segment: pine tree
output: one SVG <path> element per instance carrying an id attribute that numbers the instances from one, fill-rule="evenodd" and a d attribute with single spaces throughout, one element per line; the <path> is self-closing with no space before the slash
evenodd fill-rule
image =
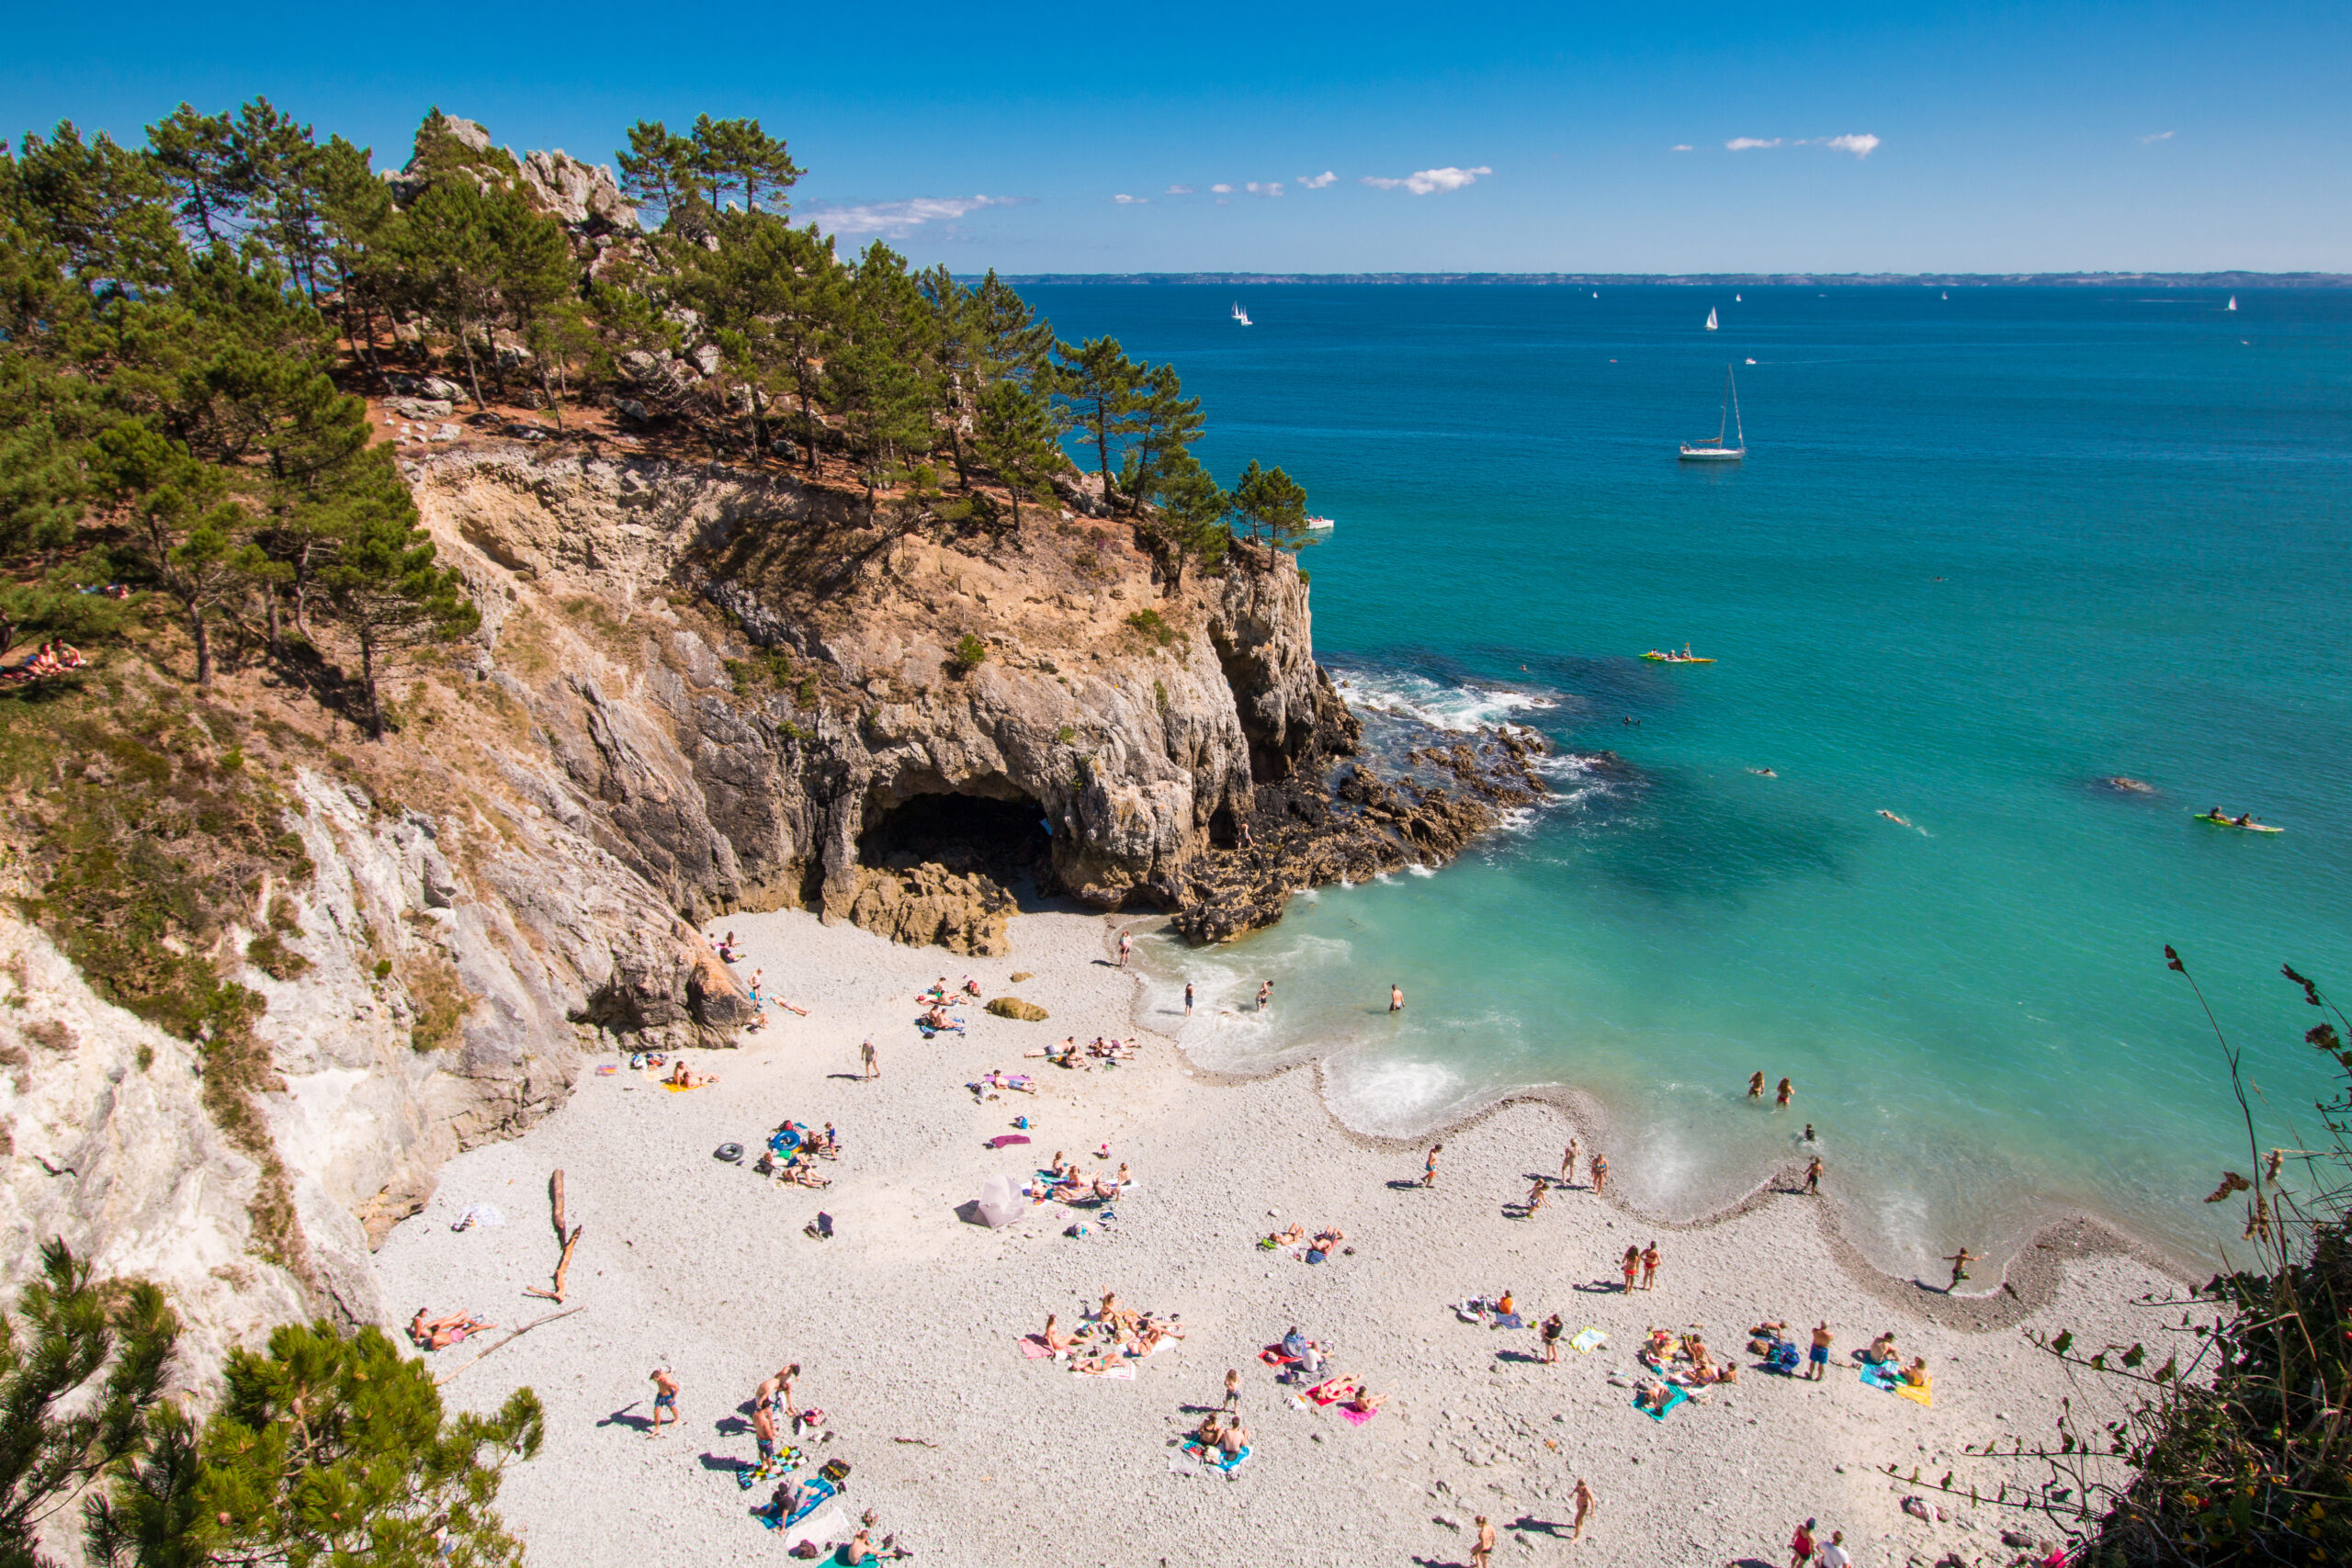
<path id="1" fill-rule="evenodd" d="M 127 423 L 105 433 L 95 445 L 104 487 L 117 504 L 131 542 L 130 548 L 160 588 L 179 604 L 196 657 L 195 684 L 209 689 L 215 671 L 210 633 L 214 614 L 242 592 L 248 571 L 262 564 L 259 555 L 243 536 L 249 518 L 227 495 L 226 477 L 217 468 L 197 462 L 182 448 L 142 425 Z"/>
<path id="2" fill-rule="evenodd" d="M 146 130 L 154 166 L 178 199 L 178 216 L 207 246 L 234 239 L 237 222 L 254 191 L 254 172 L 236 141 L 233 124 L 229 114 L 200 115 L 184 101 L 171 116 Z"/>
<path id="3" fill-rule="evenodd" d="M 243 1348 L 230 1352 L 221 1404 L 202 1431 L 194 1521 L 212 1562 L 413 1568 L 521 1563 L 523 1551 L 492 1507 L 506 1462 L 536 1455 L 543 1437 L 544 1413 L 530 1388 L 517 1389 L 493 1416 L 447 1415 L 424 1363 L 404 1357 L 379 1329 L 368 1325 L 348 1338 L 323 1324 L 279 1326 L 271 1336 L 266 1357 Z"/>
<path id="4" fill-rule="evenodd" d="M 41 1247 L 41 1277 L 21 1292 L 15 1323 L 0 1316 L 0 1568 L 34 1568 L 44 1562 L 33 1550 L 33 1529 L 89 1484 L 128 1468 L 141 1450 L 173 1363 L 180 1325 L 159 1288 L 144 1281 L 93 1282 L 89 1262 L 75 1258 L 61 1238 Z"/>
<path id="5" fill-rule="evenodd" d="M 659 212 L 663 226 L 692 210 L 702 200 L 707 180 L 693 138 L 671 134 L 662 121 L 639 120 L 627 131 L 628 147 L 616 154 L 622 191 L 641 209 Z"/>
<path id="6" fill-rule="evenodd" d="M 1114 511 L 1116 496 L 1110 454 L 1112 441 L 1123 441 L 1129 431 L 1143 375 L 1142 368 L 1127 358 L 1116 340 L 1106 337 L 1090 340 L 1075 349 L 1065 344 L 1057 346 L 1059 361 L 1055 369 L 1055 390 L 1069 401 L 1085 438 L 1095 447 L 1105 510 Z"/>
<path id="7" fill-rule="evenodd" d="M 1185 562 L 1190 558 L 1211 570 L 1222 562 L 1233 536 L 1227 521 L 1233 502 L 1191 453 L 1180 451 L 1152 469 L 1152 488 L 1147 496 L 1159 510 L 1142 528 L 1145 539 L 1170 592 L 1181 587 Z"/>
<path id="8" fill-rule="evenodd" d="M 1275 548 L 1295 551 L 1314 541 L 1305 528 L 1306 492 L 1279 468 L 1267 470 L 1252 458 L 1228 496 L 1233 514 L 1241 520 L 1249 539 Z"/>
<path id="9" fill-rule="evenodd" d="M 1015 380 L 1006 379 L 989 384 L 979 395 L 974 442 L 979 458 L 1003 480 L 1012 497 L 1013 524 L 1018 526 L 1022 494 L 1044 495 L 1052 476 L 1069 466 L 1060 446 L 1058 422 L 1046 395 Z"/>
<path id="10" fill-rule="evenodd" d="M 1130 400 L 1125 425 L 1129 443 L 1121 478 L 1122 487 L 1132 499 L 1147 496 L 1159 487 L 1160 472 L 1188 451 L 1202 434 L 1205 425 L 1200 398 L 1184 399 L 1177 374 L 1171 366 L 1162 365 L 1145 372 Z"/>
<path id="11" fill-rule="evenodd" d="M 476 407 L 485 407 L 474 350 L 474 337 L 486 332 L 501 310 L 500 278 L 503 262 L 490 198 L 468 184 L 453 182 L 434 185 L 409 209 L 399 235 L 401 264 L 416 302 L 459 344 Z"/>
<path id="12" fill-rule="evenodd" d="M 352 475 L 335 502 L 340 514 L 336 559 L 321 576 L 321 586 L 338 623 L 356 644 L 360 657 L 364 718 L 371 739 L 382 739 L 386 728 L 380 690 L 407 653 L 428 643 L 456 640 L 480 627 L 480 611 L 468 600 L 459 572 L 436 565 L 436 549 L 417 527 L 415 507 L 386 449 L 376 446 Z"/>
<path id="13" fill-rule="evenodd" d="M 707 184 L 714 207 L 721 203 L 729 182 L 741 196 L 744 211 L 758 212 L 763 189 L 783 196 L 804 172 L 790 160 L 785 141 L 765 136 L 757 119 L 742 118 L 715 120 L 706 113 L 698 117 L 690 137 L 695 165 Z M 775 210 L 783 210 L 789 203 L 778 201 Z"/>

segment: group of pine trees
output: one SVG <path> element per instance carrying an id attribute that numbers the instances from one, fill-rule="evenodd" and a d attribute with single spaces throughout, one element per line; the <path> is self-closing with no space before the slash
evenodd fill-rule
<path id="1" fill-rule="evenodd" d="M 931 501 L 954 516 L 1049 498 L 1082 453 L 1102 509 L 1130 522 L 1170 579 L 1222 558 L 1236 536 L 1290 549 L 1304 544 L 1305 494 L 1280 470 L 1251 465 L 1228 491 L 1192 455 L 1204 419 L 1170 367 L 1138 365 L 1110 337 L 1067 344 L 995 276 L 967 286 L 941 267 L 921 272 L 880 241 L 844 261 L 814 224 L 795 228 L 786 214 L 799 168 L 756 120 L 700 118 L 684 133 L 640 121 L 618 158 L 623 188 L 647 227 L 594 236 L 560 223 L 516 161 L 466 122 L 429 114 L 397 179 L 379 176 L 366 152 L 256 100 L 230 114 L 178 107 L 134 146 L 66 124 L 0 147 L 0 637 L 71 636 L 104 623 L 110 603 L 89 590 L 119 581 L 164 596 L 184 629 L 199 686 L 210 683 L 224 645 L 283 659 L 334 645 L 356 665 L 357 717 L 382 734 L 381 672 L 404 647 L 463 635 L 478 622 L 456 573 L 435 560 L 387 444 L 373 440 L 364 396 L 393 364 L 446 368 L 484 420 L 493 400 L 562 412 L 566 400 L 628 401 L 744 460 L 834 468 L 863 486 L 869 509 L 888 491 Z M 690 348 L 718 352 L 710 375 L 665 373 Z"/>

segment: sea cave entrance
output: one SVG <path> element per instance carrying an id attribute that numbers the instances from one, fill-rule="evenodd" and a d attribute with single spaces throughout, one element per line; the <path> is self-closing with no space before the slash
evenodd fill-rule
<path id="1" fill-rule="evenodd" d="M 984 874 L 1008 889 L 1028 878 L 1041 894 L 1053 888 L 1052 843 L 1039 803 L 1000 779 L 991 781 L 1002 793 L 986 795 L 952 792 L 918 794 L 902 801 L 870 803 L 858 840 L 859 863 L 879 869 L 905 869 L 928 862 L 959 874 Z"/>

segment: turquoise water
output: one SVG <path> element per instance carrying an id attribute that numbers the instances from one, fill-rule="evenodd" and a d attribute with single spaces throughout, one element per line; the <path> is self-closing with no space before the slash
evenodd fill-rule
<path id="1" fill-rule="evenodd" d="M 2286 960 L 2352 997 L 2352 709 L 2344 613 L 2352 437 L 2352 293 L 2255 291 L 2225 313 L 2222 296 L 2127 289 L 1725 289 L 1305 286 L 1243 289 L 1063 286 L 1027 290 L 1065 337 L 1113 333 L 1136 355 L 1173 361 L 1213 416 L 1203 455 L 1223 474 L 1253 455 L 1288 468 L 1339 528 L 1309 552 L 1318 652 L 1361 704 L 1453 724 L 1510 716 L 1571 750 L 1615 750 L 1631 777 L 1558 768 L 1559 799 L 1444 871 L 1302 898 L 1280 928 L 1224 950 L 1153 954 L 1164 987 L 1193 978 L 1212 1000 L 1182 1032 L 1203 1060 L 1241 1070 L 1316 1056 L 1336 1112 L 1367 1132 L 1415 1134 L 1524 1086 L 1572 1084 L 1609 1106 L 1614 1179 L 1659 1212 L 1694 1213 L 1741 1192 L 1815 1122 L 1854 1237 L 1884 1267 L 1914 1270 L 1959 1244 L 2005 1248 L 2054 1210 L 2086 1205 L 2185 1255 L 2211 1257 L 2226 1231 L 2199 1198 L 2245 1148 L 2213 1037 L 2160 948 L 2177 944 L 2241 1043 L 2273 1115 L 2266 1145 L 2328 1084 L 2300 1034 L 2315 1018 L 2276 971 Z M 1675 442 L 1714 433 L 1725 361 L 1736 361 L 1750 460 L 1717 470 L 1677 464 Z M 2237 834 L 2190 820 L 2208 805 L 2256 812 L 2285 835 Z M 1793 1114 L 1744 1100 L 1753 1070 L 1795 1080 Z M 1634 656 L 1686 638 L 1716 665 L 1660 668 Z M 1261 1018 L 1235 1011 L 1268 976 L 1278 1004 Z M 2145 795 L 2099 786 L 2117 773 L 2154 785 Z M 1384 1013 L 1392 979 L 1410 998 L 1401 1020 Z"/>

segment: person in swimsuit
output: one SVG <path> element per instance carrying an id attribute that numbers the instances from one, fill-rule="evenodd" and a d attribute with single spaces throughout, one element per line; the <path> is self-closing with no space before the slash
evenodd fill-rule
<path id="1" fill-rule="evenodd" d="M 1779 1081 L 1776 1096 L 1776 1109 L 1786 1109 L 1793 1098 L 1792 1079 L 1785 1077 Z"/>
<path id="2" fill-rule="evenodd" d="M 1525 1203 L 1526 1213 L 1531 1216 L 1542 1209 L 1548 1190 L 1548 1181 L 1539 1175 L 1534 1180 Z"/>
<path id="3" fill-rule="evenodd" d="M 1951 1277 L 1947 1288 L 1948 1294 L 1956 1290 L 1958 1284 L 1969 1279 L 1966 1265 L 1980 1259 L 1964 1247 L 1954 1255 L 1947 1257 L 1944 1260 L 1951 1264 Z"/>
<path id="4" fill-rule="evenodd" d="M 1591 1188 L 1597 1196 L 1605 1190 L 1605 1184 L 1610 1166 L 1604 1156 L 1595 1153 L 1589 1163 Z"/>
<path id="5" fill-rule="evenodd" d="M 1817 1523 L 1814 1518 L 1808 1518 L 1796 1528 L 1789 1546 L 1791 1556 L 1790 1568 L 1806 1568 L 1815 1555 L 1816 1546 L 1813 1534 Z"/>
<path id="6" fill-rule="evenodd" d="M 1256 1002 L 1257 1010 L 1264 1010 L 1269 1004 L 1272 991 L 1272 985 L 1271 979 L 1263 980 L 1257 994 Z"/>
<path id="7" fill-rule="evenodd" d="M 1751 1100 L 1761 1100 L 1767 1075 L 1759 1070 L 1751 1075 L 1747 1097 Z"/>
<path id="8" fill-rule="evenodd" d="M 1425 1158 L 1425 1173 L 1421 1184 L 1426 1189 L 1433 1188 L 1438 1164 L 1438 1158 L 1443 1145 L 1440 1143 L 1431 1145 Z"/>
<path id="9" fill-rule="evenodd" d="M 861 1057 L 864 1077 L 869 1080 L 878 1077 L 878 1055 L 873 1043 L 869 1039 L 861 1045 Z"/>
<path id="10" fill-rule="evenodd" d="M 463 1312 L 427 1322 L 426 1309 L 419 1308 L 408 1327 L 412 1340 L 424 1349 L 435 1350 L 461 1341 L 470 1334 L 498 1326 L 493 1323 L 479 1320 Z"/>
<path id="11" fill-rule="evenodd" d="M 1563 1183 L 1572 1183 L 1576 1166 L 1580 1153 L 1579 1141 L 1573 1137 L 1564 1153 L 1560 1179 Z"/>
<path id="12" fill-rule="evenodd" d="M 1589 1519 L 1597 1509 L 1597 1497 L 1586 1480 L 1579 1476 L 1572 1495 L 1575 1509 L 1573 1523 L 1572 1540 L 1580 1540 Z"/>
<path id="13" fill-rule="evenodd" d="M 1818 1196 L 1820 1180 L 1824 1168 L 1824 1163 L 1818 1156 L 1811 1157 L 1804 1179 L 1804 1191 L 1806 1195 Z"/>
<path id="14" fill-rule="evenodd" d="M 1655 1282 L 1661 1258 L 1654 1241 L 1647 1245 L 1640 1255 L 1643 1267 L 1643 1288 L 1646 1291 L 1655 1289 Z"/>
<path id="15" fill-rule="evenodd" d="M 1834 1338 L 1825 1320 L 1812 1332 L 1809 1362 L 1808 1380 L 1820 1381 L 1825 1377 L 1829 1357 L 1829 1349 Z"/>
<path id="16" fill-rule="evenodd" d="M 1540 1329 L 1544 1360 L 1548 1364 L 1556 1363 L 1558 1357 L 1558 1343 L 1564 1330 L 1564 1321 L 1556 1312 L 1543 1321 Z"/>
<path id="17" fill-rule="evenodd" d="M 1187 981 L 1184 990 L 1184 1014 L 1188 1017 L 1193 1015 L 1194 1004 L 1194 988 L 1192 982 Z"/>
<path id="18" fill-rule="evenodd" d="M 1120 967 L 1126 967 L 1132 949 L 1132 939 L 1130 931 L 1123 930 L 1119 936 L 1117 945 L 1118 964 Z"/>
<path id="19" fill-rule="evenodd" d="M 1477 1534 L 1471 1550 L 1473 1568 L 1490 1568 L 1492 1555 L 1497 1539 L 1494 1528 L 1487 1516 L 1476 1516 Z"/>
<path id="20" fill-rule="evenodd" d="M 1635 1285 L 1635 1280 L 1641 1267 L 1641 1251 L 1637 1246 L 1629 1245 L 1621 1262 L 1621 1269 L 1624 1282 L 1623 1289 L 1626 1293 L 1631 1293 Z"/>
<path id="21" fill-rule="evenodd" d="M 657 1386 L 653 1407 L 653 1422 L 648 1437 L 657 1437 L 661 1434 L 665 1412 L 673 1424 L 682 1421 L 676 1404 L 680 1386 L 673 1373 L 669 1370 L 657 1368 L 649 1375 Z"/>
<path id="22" fill-rule="evenodd" d="M 1399 986 L 1392 984 L 1389 1007 L 1388 1010 L 1392 1013 L 1400 1012 L 1404 1008 L 1404 997 Z"/>

